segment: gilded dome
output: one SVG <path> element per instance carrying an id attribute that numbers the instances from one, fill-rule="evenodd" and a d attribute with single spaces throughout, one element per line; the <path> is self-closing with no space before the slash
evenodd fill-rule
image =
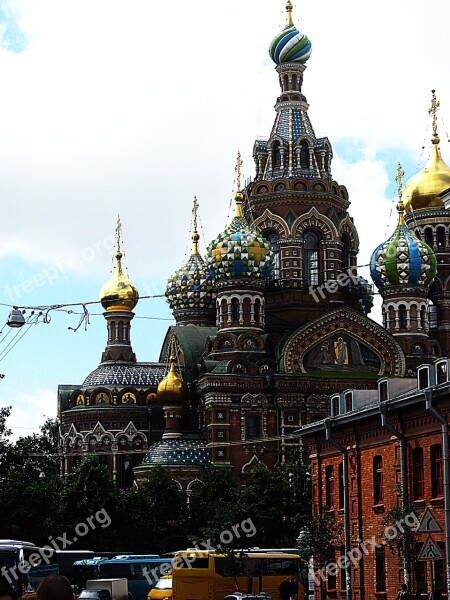
<path id="1" fill-rule="evenodd" d="M 259 278 L 269 276 L 273 263 L 273 252 L 270 243 L 261 236 L 253 229 L 249 227 L 242 213 L 241 204 L 243 197 L 239 192 L 236 196 L 236 214 L 229 227 L 209 244 L 208 251 L 207 265 L 214 275 L 217 281 L 232 278 Z"/>
<path id="2" fill-rule="evenodd" d="M 443 200 L 437 196 L 450 187 L 450 169 L 444 161 L 441 155 L 438 144 L 440 140 L 438 136 L 433 136 L 432 143 L 432 151 L 430 159 L 425 168 L 409 179 L 405 186 L 404 192 L 405 206 L 405 210 L 419 210 L 431 208 L 444 208 Z"/>
<path id="3" fill-rule="evenodd" d="M 416 237 L 407 227 L 403 219 L 404 206 L 401 200 L 398 205 L 399 215 L 398 227 L 388 240 L 378 246 L 372 255 L 370 263 L 371 276 L 378 289 L 382 290 L 388 286 L 401 285 L 419 285 L 426 286 L 430 285 L 436 274 L 436 258 L 434 252 L 427 244 Z"/>
<path id="4" fill-rule="evenodd" d="M 122 254 L 119 248 L 116 253 L 116 263 L 114 271 L 111 277 L 103 286 L 100 291 L 99 298 L 103 307 L 107 312 L 118 311 L 122 311 L 131 312 L 137 304 L 139 299 L 139 294 L 137 289 L 134 285 L 123 272 L 121 262 Z"/>
<path id="5" fill-rule="evenodd" d="M 178 376 L 175 370 L 175 360 L 172 355 L 170 358 L 170 366 L 168 374 L 160 381 L 157 390 L 158 402 L 163 405 L 178 404 L 183 404 L 187 390 L 187 386 L 181 377 Z"/>
<path id="6" fill-rule="evenodd" d="M 297 62 L 304 64 L 309 59 L 312 50 L 311 43 L 306 35 L 302 34 L 293 23 L 291 14 L 292 10 L 292 2 L 288 0 L 286 7 L 287 13 L 287 23 L 281 33 L 274 38 L 269 47 L 269 53 L 272 59 L 277 65 L 282 63 Z"/>

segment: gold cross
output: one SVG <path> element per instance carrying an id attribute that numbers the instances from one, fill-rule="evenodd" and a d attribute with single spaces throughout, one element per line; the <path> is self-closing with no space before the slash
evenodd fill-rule
<path id="1" fill-rule="evenodd" d="M 121 238 L 122 226 L 120 218 L 120 215 L 118 215 L 117 220 L 116 233 L 117 249 L 120 253 L 120 246 Z"/>
<path id="2" fill-rule="evenodd" d="M 292 17 L 292 12 L 293 6 L 291 0 L 287 0 L 286 8 L 287 14 L 287 25 L 291 25 L 293 24 Z"/>
<path id="3" fill-rule="evenodd" d="M 241 169 L 243 163 L 241 157 L 240 153 L 238 150 L 237 159 L 237 163 L 235 168 L 236 174 L 236 191 L 238 192 L 240 191 Z"/>
<path id="4" fill-rule="evenodd" d="M 194 232 L 197 232 L 197 213 L 199 205 L 198 201 L 196 196 L 194 196 L 193 209 L 192 208 L 193 216 L 193 226 Z"/>
<path id="5" fill-rule="evenodd" d="M 403 170 L 400 161 L 398 164 L 397 171 L 397 175 L 395 178 L 397 185 L 399 199 L 401 200 L 402 196 L 402 184 L 403 178 L 405 174 Z"/>
<path id="6" fill-rule="evenodd" d="M 440 107 L 440 103 L 436 98 L 435 90 L 432 90 L 432 101 L 431 106 L 429 110 L 429 115 L 433 117 L 432 118 L 433 136 L 437 136 L 437 111 Z"/>

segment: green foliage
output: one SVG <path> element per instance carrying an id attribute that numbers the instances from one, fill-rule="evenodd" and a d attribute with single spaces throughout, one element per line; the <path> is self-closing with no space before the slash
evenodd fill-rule
<path id="1" fill-rule="evenodd" d="M 119 522 L 114 524 L 121 532 L 120 536 L 127 548 L 139 553 L 161 553 L 185 547 L 187 543 L 186 530 L 187 513 L 185 496 L 167 468 L 157 466 L 151 469 L 145 482 L 137 488 L 122 491 L 119 495 L 118 506 Z"/>
<path id="2" fill-rule="evenodd" d="M 392 508 L 386 513 L 381 522 L 384 528 L 381 535 L 385 543 L 392 553 L 398 556 L 406 561 L 408 565 L 415 561 L 416 555 L 416 540 L 417 536 L 415 530 L 407 525 L 415 521 L 419 523 L 423 509 L 414 502 L 409 502 L 404 506 L 400 507 L 396 506 Z M 392 534 L 395 529 L 396 535 Z M 413 519 L 410 516 L 415 515 Z"/>

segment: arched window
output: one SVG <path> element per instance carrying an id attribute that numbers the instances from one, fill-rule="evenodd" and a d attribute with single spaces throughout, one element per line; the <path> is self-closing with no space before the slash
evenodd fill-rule
<path id="1" fill-rule="evenodd" d="M 304 278 L 306 285 L 319 285 L 319 238 L 314 232 L 307 232 L 304 237 Z"/>
<path id="2" fill-rule="evenodd" d="M 442 449 L 440 444 L 431 445 L 430 452 L 431 472 L 431 476 L 432 498 L 435 498 L 443 496 L 443 470 Z"/>
<path id="3" fill-rule="evenodd" d="M 445 231 L 444 227 L 440 226 L 441 227 L 438 227 L 436 231 L 437 235 L 437 249 L 442 251 L 445 247 Z"/>
<path id="4" fill-rule="evenodd" d="M 239 321 L 239 302 L 237 298 L 232 298 L 231 303 L 231 307 L 232 309 L 231 314 L 233 323 L 234 322 Z"/>
<path id="5" fill-rule="evenodd" d="M 281 158 L 280 143 L 275 141 L 272 147 L 273 157 L 273 167 L 274 169 L 282 167 L 281 166 Z"/>
<path id="6" fill-rule="evenodd" d="M 284 84 L 283 91 L 288 91 L 289 89 L 289 78 L 287 74 L 284 77 Z"/>
<path id="7" fill-rule="evenodd" d="M 344 507 L 344 486 L 343 463 L 341 462 L 338 467 L 338 487 L 339 505 L 339 509 L 343 509 Z"/>
<path id="8" fill-rule="evenodd" d="M 425 306 L 422 306 L 420 310 L 420 320 L 421 328 L 424 329 L 426 328 L 426 310 Z"/>
<path id="9" fill-rule="evenodd" d="M 259 427 L 260 421 L 259 417 L 255 416 L 256 415 L 252 415 L 247 417 L 246 422 L 246 437 L 249 438 L 255 438 L 259 437 Z"/>
<path id="10" fill-rule="evenodd" d="M 433 247 L 433 233 L 432 229 L 428 227 L 429 228 L 426 228 L 424 232 L 425 234 L 425 241 L 432 249 Z"/>
<path id="11" fill-rule="evenodd" d="M 118 339 L 119 341 L 123 341 L 123 323 L 121 320 L 118 325 Z"/>
<path id="12" fill-rule="evenodd" d="M 297 84 L 297 76 L 295 75 L 292 76 L 292 81 L 291 88 L 292 90 L 296 90 L 298 89 Z"/>
<path id="13" fill-rule="evenodd" d="M 385 549 L 385 545 L 377 545 L 375 549 L 375 557 L 376 593 L 382 593 L 386 592 L 386 570 Z"/>
<path id="14" fill-rule="evenodd" d="M 256 299 L 254 305 L 254 320 L 256 325 L 258 325 L 260 324 L 261 312 L 261 301 L 258 299 Z"/>
<path id="15" fill-rule="evenodd" d="M 414 448 L 412 451 L 412 470 L 413 492 L 413 499 L 418 500 L 424 498 L 425 493 L 424 490 L 424 476 L 423 453 L 423 448 Z"/>
<path id="16" fill-rule="evenodd" d="M 274 256 L 273 259 L 273 268 L 271 274 L 272 279 L 279 279 L 280 275 L 280 259 L 279 236 L 274 232 L 267 232 L 264 236 L 271 245 Z"/>
<path id="17" fill-rule="evenodd" d="M 399 327 L 403 329 L 407 327 L 407 315 L 406 306 L 402 304 L 402 305 L 399 306 Z"/>
<path id="18" fill-rule="evenodd" d="M 373 458 L 373 485 L 374 505 L 378 505 L 383 504 L 384 499 L 383 480 L 383 470 L 382 457 L 378 455 Z"/>
<path id="19" fill-rule="evenodd" d="M 348 270 L 351 266 L 351 261 L 350 256 L 351 245 L 349 237 L 346 233 L 342 237 L 342 247 L 341 264 L 342 270 Z"/>
<path id="20" fill-rule="evenodd" d="M 303 168 L 309 168 L 309 149 L 308 144 L 304 139 L 300 144 L 300 167 Z"/>
<path id="21" fill-rule="evenodd" d="M 115 341 L 116 337 L 116 323 L 113 321 L 112 320 L 110 327 L 110 341 Z"/>
<path id="22" fill-rule="evenodd" d="M 227 303 L 225 299 L 223 299 L 221 305 L 221 309 L 220 320 L 222 325 L 224 325 L 226 324 L 228 320 Z"/>
<path id="23" fill-rule="evenodd" d="M 325 495 L 326 505 L 329 510 L 334 509 L 334 470 L 333 465 L 328 465 L 325 470 Z"/>

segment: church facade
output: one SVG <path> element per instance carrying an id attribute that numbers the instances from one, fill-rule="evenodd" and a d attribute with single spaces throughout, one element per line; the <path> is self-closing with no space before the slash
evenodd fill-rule
<path id="1" fill-rule="evenodd" d="M 115 273 L 100 293 L 109 337 L 100 364 L 79 386 L 59 386 L 58 397 L 64 474 L 70 471 L 86 453 L 97 452 L 120 487 L 139 482 L 156 463 L 170 466 L 183 488 L 187 490 L 207 463 L 232 468 L 237 482 L 244 485 L 256 463 L 272 467 L 285 463 L 298 447 L 297 429 L 330 414 L 330 395 L 349 389 L 376 389 L 379 377 L 402 378 L 415 372 L 417 366 L 447 354 L 450 342 L 450 293 L 447 289 L 448 267 L 442 259 L 450 253 L 448 212 L 445 205 L 445 190 L 450 187 L 450 171 L 441 157 L 436 126 L 434 130 L 432 165 L 403 188 L 400 176 L 399 224 L 392 237 L 374 251 L 372 276 L 383 297 L 383 325 L 368 317 L 373 303 L 373 286 L 357 273 L 358 233 L 351 216 L 348 191 L 332 177 L 333 150 L 329 138 L 316 138 L 302 86 L 312 44 L 292 21 L 292 4 L 287 0 L 287 25 L 268 48 L 275 65 L 280 90 L 276 100 L 274 121 L 269 137 L 254 143 L 255 178 L 245 187 L 240 186 L 240 157 L 237 162 L 236 209 L 232 223 L 209 245 L 205 259 L 198 250 L 197 205 L 194 201 L 193 251 L 188 261 L 169 278 L 166 296 L 175 321 L 164 338 L 158 363 L 138 363 L 131 347 L 130 328 L 139 293 L 122 271 L 119 226 Z"/>

